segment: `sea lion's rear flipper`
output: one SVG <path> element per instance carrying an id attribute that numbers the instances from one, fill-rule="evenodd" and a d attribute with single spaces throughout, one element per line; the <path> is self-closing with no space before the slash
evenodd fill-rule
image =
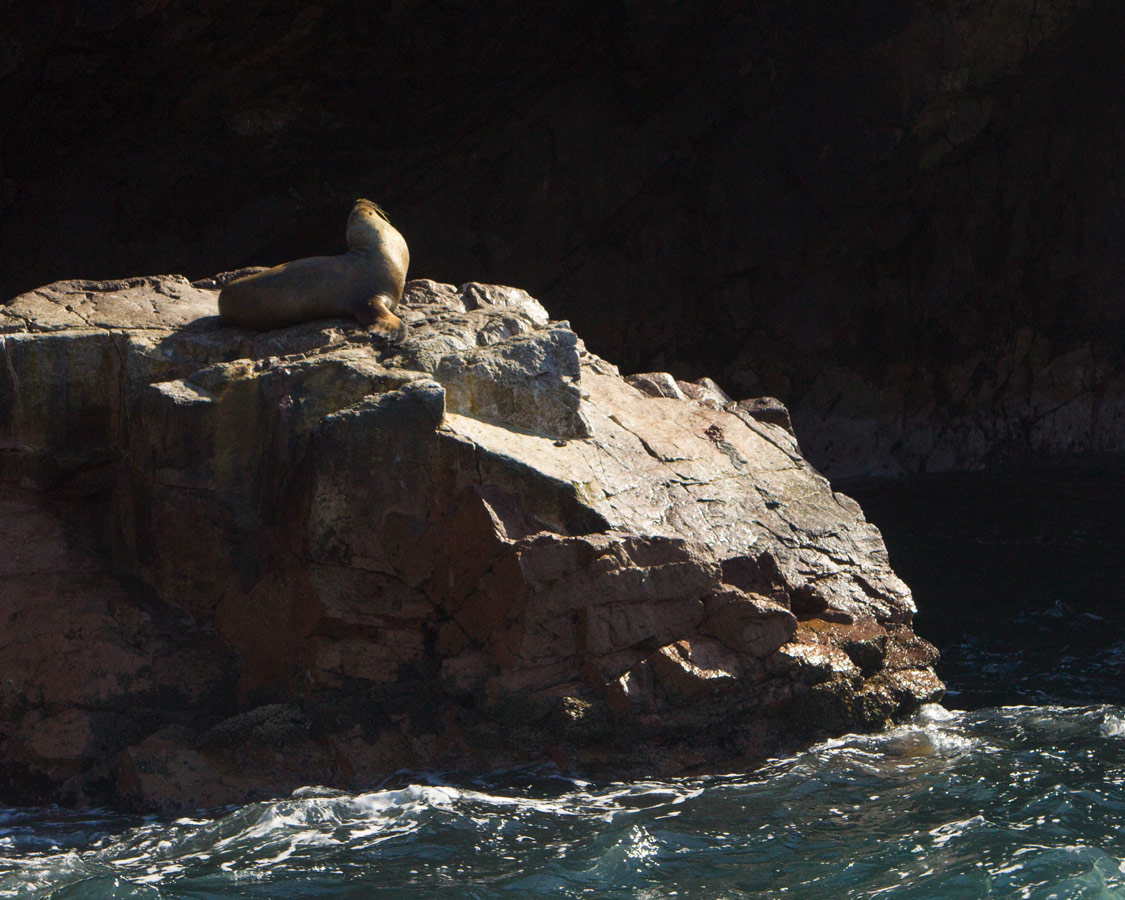
<path id="1" fill-rule="evenodd" d="M 362 305 L 356 314 L 356 320 L 370 331 L 377 332 L 393 343 L 399 343 L 405 338 L 409 330 L 408 326 L 388 309 L 381 295 L 377 295 Z"/>

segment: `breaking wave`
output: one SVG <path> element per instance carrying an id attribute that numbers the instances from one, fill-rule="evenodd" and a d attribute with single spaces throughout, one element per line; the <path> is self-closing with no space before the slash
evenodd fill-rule
<path id="1" fill-rule="evenodd" d="M 199 817 L 145 820 L 47 810 L 0 810 L 0 898 L 193 898 L 544 897 L 648 898 L 832 898 L 1125 897 L 1125 709 L 1113 706 L 1015 707 L 957 713 L 929 706 L 911 723 L 881 734 L 832 740 L 748 775 L 598 785 L 541 773 L 509 773 L 472 783 L 421 777 L 407 786 L 358 794 L 307 787 L 290 797 Z"/>

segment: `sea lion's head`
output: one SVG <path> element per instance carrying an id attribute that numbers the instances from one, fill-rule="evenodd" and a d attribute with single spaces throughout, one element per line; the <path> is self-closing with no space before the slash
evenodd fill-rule
<path id="1" fill-rule="evenodd" d="M 389 223 L 389 218 L 383 209 L 376 203 L 367 199 L 358 198 L 355 203 L 353 213 L 361 208 L 372 211 Z"/>
<path id="2" fill-rule="evenodd" d="M 346 230 L 346 238 L 349 249 L 357 249 L 369 247 L 372 243 L 372 238 L 384 228 L 392 227 L 386 214 L 380 206 L 372 201 L 361 198 L 356 200 L 348 220 Z"/>

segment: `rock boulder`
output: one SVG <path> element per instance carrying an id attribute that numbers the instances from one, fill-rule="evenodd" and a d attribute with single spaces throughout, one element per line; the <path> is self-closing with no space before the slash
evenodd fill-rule
<path id="1" fill-rule="evenodd" d="M 325 321 L 259 334 L 222 326 L 215 313 L 219 277 L 200 282 L 163 276 L 108 282 L 59 282 L 0 305 L 0 532 L 8 549 L 0 567 L 0 802 L 95 802 L 161 810 L 242 802 L 314 783 L 361 788 L 404 768 L 490 768 L 549 762 L 592 775 L 676 774 L 748 765 L 827 734 L 880 726 L 941 695 L 933 648 L 913 634 L 911 592 L 890 568 L 879 531 L 803 459 L 783 406 L 774 401 L 735 402 L 713 383 L 681 384 L 662 372 L 625 379 L 525 292 L 505 287 L 412 281 L 403 300 L 410 338 L 393 347 L 345 322 Z"/>

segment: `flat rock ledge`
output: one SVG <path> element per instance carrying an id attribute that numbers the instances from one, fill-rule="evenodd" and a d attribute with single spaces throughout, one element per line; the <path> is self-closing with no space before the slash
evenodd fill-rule
<path id="1" fill-rule="evenodd" d="M 98 804 L 147 810 L 203 808 L 279 795 L 309 783 L 363 789 L 404 770 L 487 770 L 545 763 L 592 777 L 667 776 L 746 768 L 830 734 L 878 728 L 941 696 L 934 649 L 911 631 L 912 595 L 890 567 L 879 531 L 803 459 L 784 407 L 768 398 L 734 402 L 710 381 L 687 385 L 659 372 L 623 378 L 525 292 L 509 287 L 412 281 L 403 300 L 412 335 L 395 347 L 345 322 L 324 321 L 261 334 L 221 326 L 216 291 L 227 275 L 192 283 L 177 275 L 106 282 L 58 282 L 0 305 L 0 652 L 0 803 Z"/>

